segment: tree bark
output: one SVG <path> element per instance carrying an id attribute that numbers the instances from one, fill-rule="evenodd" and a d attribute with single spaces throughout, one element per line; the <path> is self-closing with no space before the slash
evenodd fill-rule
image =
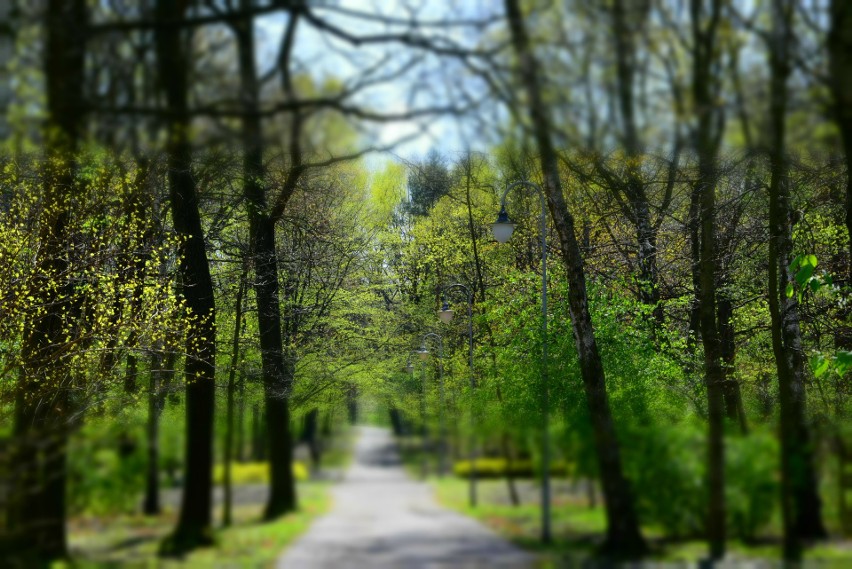
<path id="1" fill-rule="evenodd" d="M 308 446 L 311 463 L 311 470 L 314 474 L 319 473 L 321 465 L 321 456 L 322 452 L 319 429 L 319 409 L 315 407 L 309 411 L 305 417 L 305 424 L 304 439 Z M 398 409 L 392 407 L 391 411 L 391 421 L 394 433 L 398 437 L 402 434 L 401 415 Z"/>
<path id="2" fill-rule="evenodd" d="M 655 327 L 663 324 L 663 313 L 660 301 L 658 282 L 659 278 L 657 262 L 657 228 L 652 219 L 650 204 L 640 170 L 642 153 L 635 113 L 634 73 L 636 68 L 635 55 L 637 47 L 634 40 L 636 35 L 631 27 L 641 27 L 647 15 L 647 5 L 629 1 L 625 7 L 625 0 L 615 0 L 612 7 L 612 30 L 615 46 L 618 107 L 622 124 L 622 137 L 627 160 L 626 178 L 616 180 L 617 186 L 612 191 L 621 193 L 626 201 L 622 201 L 627 219 L 632 222 L 636 236 L 639 289 L 639 299 L 643 304 L 652 307 Z"/>
<path id="3" fill-rule="evenodd" d="M 849 239 L 848 248 L 847 284 L 852 283 L 852 7 L 847 0 L 831 0 L 831 25 L 827 44 L 829 55 L 829 79 L 834 99 L 835 119 L 843 141 L 843 147 L 847 171 L 847 177 L 845 203 L 845 221 Z M 849 343 L 844 348 L 849 349 L 852 344 L 852 334 L 850 334 Z"/>
<path id="4" fill-rule="evenodd" d="M 348 418 L 350 425 L 355 425 L 358 420 L 358 403 L 357 399 L 358 393 L 357 388 L 353 382 L 347 387 L 346 400 Z"/>
<path id="5" fill-rule="evenodd" d="M 228 528 L 232 522 L 232 465 L 234 458 L 234 430 L 235 382 L 240 353 L 240 339 L 243 315 L 243 299 L 247 283 L 248 264 L 246 262 L 240 275 L 234 311 L 234 330 L 232 338 L 232 352 L 227 387 L 226 428 L 223 455 L 223 466 L 224 470 L 223 481 L 223 525 Z"/>
<path id="6" fill-rule="evenodd" d="M 748 425 L 741 394 L 740 383 L 732 376 L 736 360 L 736 345 L 735 330 L 733 322 L 733 304 L 731 299 L 725 292 L 720 292 L 717 296 L 717 306 L 718 326 L 722 359 L 726 374 L 726 381 L 724 385 L 723 394 L 726 418 L 739 425 L 741 434 L 748 435 Z"/>
<path id="7" fill-rule="evenodd" d="M 160 514 L 161 510 L 159 495 L 159 422 L 165 399 L 165 394 L 163 390 L 164 358 L 161 351 L 155 350 L 150 359 L 148 402 L 147 433 L 147 454 L 145 494 L 143 502 L 143 511 L 145 515 L 154 516 Z"/>
<path id="8" fill-rule="evenodd" d="M 172 217 L 175 230 L 183 239 L 180 267 L 181 286 L 179 291 L 194 322 L 185 346 L 186 417 L 185 470 L 180 514 L 177 527 L 161 548 L 162 554 L 180 554 L 198 546 L 212 543 L 211 514 L 213 452 L 214 383 L 216 344 L 214 293 L 206 251 L 195 181 L 192 172 L 192 159 L 189 135 L 190 121 L 188 109 L 188 63 L 179 28 L 164 26 L 156 31 L 157 54 L 161 87 L 165 93 L 171 119 L 167 148 L 168 176 Z M 162 21 L 178 20 L 184 17 L 187 3 L 168 0 L 158 0 L 156 7 L 157 17 Z"/>
<path id="9" fill-rule="evenodd" d="M 790 268 L 793 252 L 790 194 L 789 162 L 786 151 L 785 130 L 787 107 L 787 82 L 791 71 L 790 48 L 792 41 L 792 22 L 794 3 L 788 0 L 774 0 L 772 4 L 773 30 L 770 48 L 770 120 L 771 124 L 769 210 L 770 239 L 769 244 L 769 303 L 772 325 L 772 341 L 778 375 L 781 430 L 782 510 L 784 525 L 784 559 L 798 562 L 801 558 L 803 540 L 824 538 L 827 534 L 821 517 L 821 503 L 813 460 L 813 449 L 806 417 L 805 365 L 796 295 L 787 296 L 786 285 L 794 283 L 794 276 Z"/>
<path id="10" fill-rule="evenodd" d="M 525 29 L 518 0 L 504 0 L 514 50 L 518 58 L 521 82 L 528 95 L 528 110 L 532 123 L 533 133 L 538 146 L 548 205 L 558 237 L 569 282 L 569 307 L 580 365 L 595 436 L 595 444 L 599 462 L 607 512 L 607 533 L 601 552 L 620 557 L 637 557 L 646 553 L 647 547 L 640 530 L 632 492 L 623 472 L 619 443 L 607 397 L 604 372 L 597 346 L 588 306 L 583 260 L 575 234 L 574 221 L 565 203 L 556 152 L 553 146 L 547 107 L 541 95 L 540 72 Z"/>
<path id="11" fill-rule="evenodd" d="M 699 155 L 699 214 L 701 234 L 701 253 L 699 265 L 700 278 L 699 321 L 704 349 L 705 383 L 707 392 L 709 433 L 708 440 L 708 507 L 707 532 L 711 559 L 724 558 L 726 535 L 726 505 L 724 489 L 725 484 L 724 431 L 725 412 L 724 405 L 725 368 L 722 364 L 722 348 L 716 322 L 715 273 L 716 269 L 715 228 L 715 156 Z"/>
<path id="12" fill-rule="evenodd" d="M 246 461 L 245 442 L 245 374 L 241 373 L 239 377 L 238 386 L 237 409 L 235 441 L 235 460 L 242 463 Z"/>
<path id="13" fill-rule="evenodd" d="M 706 14 L 703 0 L 692 0 L 690 4 L 692 31 L 692 90 L 696 116 L 695 149 L 698 156 L 698 178 L 692 188 L 690 210 L 693 217 L 693 227 L 698 233 L 693 244 L 698 253 L 697 276 L 697 318 L 704 348 L 704 378 L 708 403 L 708 461 L 707 466 L 708 498 L 707 534 L 710 558 L 716 560 L 724 558 L 726 543 L 725 461 L 724 450 L 725 413 L 724 390 L 726 383 L 726 373 L 722 355 L 722 345 L 717 320 L 716 280 L 719 267 L 716 230 L 716 207 L 717 159 L 725 118 L 716 102 L 720 80 L 714 73 L 714 62 L 717 57 L 717 32 L 721 18 L 722 0 L 711 0 Z"/>
<path id="14" fill-rule="evenodd" d="M 283 354 L 277 258 L 275 247 L 275 225 L 267 210 L 266 193 L 263 183 L 264 178 L 262 133 L 259 115 L 253 113 L 258 107 L 259 89 L 255 65 L 253 23 L 250 18 L 236 23 L 233 27 L 237 40 L 243 107 L 247 111 L 243 121 L 244 172 L 244 192 L 249 210 L 251 252 L 254 269 L 254 285 L 257 307 L 262 370 L 270 462 L 270 493 L 264 514 L 265 519 L 273 519 L 296 509 L 296 497 L 295 480 L 292 473 L 292 436 L 290 430 L 289 398 L 292 388 L 293 374 Z M 245 9 L 247 1 L 240 3 Z"/>
<path id="15" fill-rule="evenodd" d="M 251 437 L 252 448 L 251 457 L 253 461 L 257 462 L 265 460 L 268 453 L 267 452 L 266 438 L 264 434 L 265 421 L 259 404 L 255 403 L 252 407 L 252 414 Z"/>
<path id="16" fill-rule="evenodd" d="M 10 508 L 8 526 L 13 538 L 9 554 L 12 559 L 28 559 L 26 563 L 43 564 L 67 556 L 66 518 L 66 455 L 73 401 L 69 394 L 73 378 L 61 355 L 78 308 L 68 281 L 53 282 L 56 278 L 67 279 L 68 263 L 66 252 L 69 211 L 68 197 L 74 195 L 75 157 L 84 126 L 82 118 L 85 49 L 83 39 L 87 13 L 85 0 L 50 0 L 45 10 L 46 45 L 44 63 L 47 98 L 47 117 L 44 134 L 46 147 L 43 217 L 39 227 L 40 246 L 36 260 L 37 272 L 51 285 L 33 287 L 30 291 L 34 306 L 45 306 L 44 313 L 29 321 L 22 337 L 21 356 L 22 364 L 16 390 L 13 431 L 16 476 L 12 493 L 16 501 Z"/>

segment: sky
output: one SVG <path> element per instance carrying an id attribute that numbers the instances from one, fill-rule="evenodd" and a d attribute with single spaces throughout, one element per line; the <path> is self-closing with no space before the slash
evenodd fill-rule
<path id="1" fill-rule="evenodd" d="M 413 51 L 398 45 L 363 45 L 357 48 L 303 23 L 298 29 L 296 39 L 297 69 L 308 72 L 317 79 L 334 77 L 346 81 L 353 81 L 364 76 L 364 70 L 381 62 L 380 68 L 391 69 L 404 64 Z M 453 81 L 470 81 L 461 74 L 449 72 L 446 62 L 427 55 L 420 64 L 404 77 L 388 82 L 383 82 L 361 94 L 356 100 L 364 106 L 389 112 L 403 112 L 430 105 L 446 103 L 447 91 L 453 89 Z M 480 144 L 479 137 L 453 116 L 430 119 L 425 126 L 409 122 L 384 123 L 371 128 L 376 146 L 385 146 L 412 134 L 415 138 L 396 147 L 393 152 L 399 159 L 408 160 L 424 156 L 433 147 L 448 156 L 472 146 L 475 151 Z M 494 13 L 500 3 L 493 0 L 382 0 L 341 0 L 333 4 L 344 9 L 399 18 L 409 18 L 414 12 L 420 20 L 440 20 L 450 18 L 473 18 Z M 261 72 L 273 65 L 286 21 L 286 14 L 280 13 L 257 19 L 258 59 Z M 314 9 L 315 13 L 350 33 L 361 35 L 396 32 L 404 29 L 345 15 L 323 8 L 317 3 Z M 437 28 L 430 32 L 450 36 L 455 41 L 471 45 L 478 39 L 478 31 Z M 378 166 L 390 157 L 373 155 L 368 158 L 368 165 Z"/>

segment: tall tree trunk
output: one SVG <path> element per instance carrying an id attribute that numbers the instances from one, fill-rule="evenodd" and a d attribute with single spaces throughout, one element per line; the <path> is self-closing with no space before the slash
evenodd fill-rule
<path id="1" fill-rule="evenodd" d="M 736 347 L 735 330 L 733 320 L 733 304 L 731 298 L 726 292 L 718 291 L 717 298 L 718 330 L 720 339 L 722 359 L 726 372 L 726 380 L 723 391 L 726 418 L 731 421 L 736 422 L 739 426 L 741 434 L 748 435 L 748 426 L 742 399 L 740 384 L 732 375 L 735 366 L 736 356 Z"/>
<path id="2" fill-rule="evenodd" d="M 716 280 L 719 267 L 716 231 L 716 193 L 718 152 L 725 119 L 716 103 L 720 83 L 718 76 L 714 74 L 717 51 L 717 31 L 721 20 L 722 0 L 711 0 L 705 11 L 704 0 L 691 0 L 690 11 L 692 30 L 692 90 L 696 116 L 695 149 L 698 156 L 698 178 L 693 187 L 691 209 L 698 245 L 697 278 L 693 277 L 698 285 L 697 317 L 704 348 L 704 375 L 708 404 L 708 461 L 707 470 L 708 496 L 707 537 L 711 559 L 720 559 L 725 555 L 726 537 L 725 463 L 724 448 L 725 414 L 724 390 L 726 383 L 726 372 L 722 357 L 722 346 L 717 320 Z"/>
<path id="3" fill-rule="evenodd" d="M 257 462 L 265 460 L 267 455 L 266 440 L 264 433 L 265 422 L 262 414 L 260 405 L 256 403 L 252 407 L 251 443 L 251 460 Z"/>
<path id="4" fill-rule="evenodd" d="M 784 558 L 795 562 L 801 559 L 802 540 L 827 537 L 821 514 L 821 505 L 813 459 L 813 449 L 806 417 L 805 365 L 796 295 L 787 295 L 786 286 L 795 282 L 790 268 L 793 252 L 790 194 L 789 161 L 786 153 L 785 126 L 787 107 L 787 83 L 791 68 L 792 21 L 795 3 L 788 0 L 773 0 L 773 32 L 770 52 L 770 121 L 771 125 L 769 209 L 770 240 L 769 245 L 769 304 L 772 323 L 772 341 L 778 375 L 781 428 L 782 510 L 784 522 Z"/>
<path id="5" fill-rule="evenodd" d="M 314 474 L 319 473 L 321 463 L 321 443 L 319 433 L 319 409 L 315 407 L 309 411 L 305 417 L 305 424 L 304 439 L 308 446 L 309 454 L 311 462 L 311 470 Z M 391 422 L 394 430 L 394 434 L 398 436 L 402 434 L 401 416 L 398 409 L 392 407 L 391 412 Z"/>
<path id="6" fill-rule="evenodd" d="M 235 440 L 235 459 L 241 463 L 246 461 L 245 442 L 245 374 L 241 373 L 239 377 L 237 392 L 237 408 Z"/>
<path id="7" fill-rule="evenodd" d="M 296 495 L 295 480 L 292 473 L 292 436 L 290 430 L 289 398 L 292 387 L 293 375 L 283 354 L 277 258 L 275 247 L 275 225 L 267 210 L 266 190 L 263 184 L 264 179 L 262 134 L 258 107 L 259 89 L 254 58 L 253 19 L 247 18 L 235 23 L 234 30 L 237 40 L 243 107 L 246 113 L 243 119 L 244 174 L 244 192 L 249 210 L 251 252 L 254 268 L 254 285 L 257 307 L 262 370 L 270 462 L 270 492 L 264 515 L 265 519 L 273 519 L 296 509 Z M 244 9 L 250 8 L 248 0 L 243 0 L 240 5 Z"/>
<path id="8" fill-rule="evenodd" d="M 223 455 L 223 466 L 224 470 L 223 481 L 223 526 L 228 527 L 232 522 L 232 473 L 234 431 L 235 382 L 240 353 L 240 342 L 243 314 L 243 297 L 247 287 L 248 269 L 248 263 L 244 263 L 242 271 L 240 275 L 234 311 L 234 332 L 232 338 L 232 349 L 227 388 L 226 427 Z"/>
<path id="9" fill-rule="evenodd" d="M 216 344 L 214 292 L 206 250 L 192 165 L 191 147 L 189 138 L 190 120 L 188 109 L 188 55 L 178 26 L 163 25 L 156 30 L 157 53 L 161 88 L 165 93 L 171 119 L 167 147 L 167 161 L 172 219 L 176 231 L 183 239 L 180 267 L 180 293 L 194 322 L 185 347 L 186 418 L 185 467 L 180 515 L 175 532 L 162 544 L 162 554 L 178 554 L 212 542 L 211 513 L 213 450 L 214 384 Z M 168 0 L 157 0 L 156 17 L 161 21 L 177 21 L 184 17 L 187 3 Z"/>
<path id="10" fill-rule="evenodd" d="M 705 380 L 708 402 L 709 435 L 708 440 L 708 508 L 707 531 L 711 559 L 721 559 L 725 552 L 726 530 L 724 435 L 725 410 L 724 403 L 725 370 L 722 364 L 722 348 L 716 322 L 715 273 L 716 269 L 715 228 L 715 161 L 713 156 L 699 157 L 699 214 L 701 233 L 701 254 L 699 266 L 700 277 L 699 318 L 704 350 Z"/>
<path id="11" fill-rule="evenodd" d="M 13 432 L 16 477 L 12 494 L 16 500 L 9 512 L 9 529 L 15 537 L 9 557 L 28 558 L 35 566 L 67 555 L 66 520 L 66 455 L 73 401 L 69 395 L 73 381 L 70 370 L 61 356 L 77 309 L 67 282 L 50 283 L 55 278 L 67 279 L 68 261 L 66 253 L 69 211 L 67 198 L 74 193 L 75 156 L 83 128 L 84 34 L 87 13 L 85 0 L 50 0 L 45 10 L 46 46 L 44 60 L 47 102 L 47 119 L 45 124 L 46 166 L 39 234 L 40 246 L 36 260 L 36 273 L 43 276 L 51 286 L 35 286 L 29 292 L 34 306 L 44 307 L 44 311 L 27 323 L 22 337 L 21 356 L 22 364 L 16 390 Z"/>
<path id="12" fill-rule="evenodd" d="M 847 258 L 846 287 L 852 286 L 852 7 L 847 0 L 831 0 L 831 26 L 828 38 L 829 66 L 829 76 L 834 100 L 835 120 L 841 134 L 847 174 L 845 196 L 845 221 L 848 239 Z M 835 345 L 837 349 L 852 350 L 852 309 L 848 305 L 839 311 L 837 330 L 835 334 Z M 845 381 L 851 376 L 847 373 Z"/>
<path id="13" fill-rule="evenodd" d="M 264 513 L 264 518 L 268 520 L 276 518 L 297 508 L 297 498 L 292 466 L 293 462 L 292 453 L 290 414 L 287 397 L 283 394 L 273 390 L 266 397 L 266 429 L 268 453 L 270 464 L 270 495 Z M 295 370 L 292 362 L 285 359 L 283 377 L 291 385 Z"/>
<path id="14" fill-rule="evenodd" d="M 357 388 L 354 383 L 350 383 L 347 389 L 346 400 L 349 424 L 354 425 L 358 422 L 358 402 L 357 398 L 358 394 Z"/>
<path id="15" fill-rule="evenodd" d="M 829 68 L 830 83 L 834 97 L 835 119 L 842 138 L 847 172 L 845 211 L 845 219 L 848 236 L 848 267 L 847 284 L 852 284 L 852 5 L 846 0 L 831 0 L 831 28 L 828 36 Z M 852 334 L 850 334 L 847 345 L 841 346 L 849 350 L 852 345 Z"/>
<path id="16" fill-rule="evenodd" d="M 622 125 L 622 139 L 627 159 L 626 179 L 617 181 L 619 186 L 611 189 L 625 196 L 623 201 L 626 217 L 632 222 L 636 236 L 639 289 L 639 299 L 643 304 L 653 307 L 654 322 L 656 326 L 662 325 L 663 315 L 658 286 L 657 247 L 657 229 L 651 217 L 651 209 L 640 170 L 642 152 L 636 120 L 634 75 L 636 68 L 635 54 L 637 49 L 635 39 L 647 16 L 648 4 L 615 0 L 612 6 L 612 30 L 615 47 L 618 107 Z"/>
<path id="17" fill-rule="evenodd" d="M 147 435 L 147 455 L 145 495 L 143 501 L 143 511 L 145 515 L 155 516 L 160 514 L 161 510 L 159 495 L 159 421 L 165 399 L 165 394 L 163 390 L 164 358 L 160 350 L 155 349 L 150 359 L 150 367 L 148 400 Z"/>
<path id="18" fill-rule="evenodd" d="M 604 372 L 597 346 L 588 306 L 583 262 L 574 229 L 574 221 L 565 203 L 556 153 L 552 141 L 547 107 L 541 95 L 539 68 L 528 39 L 518 0 L 504 0 L 514 49 L 518 57 L 521 82 L 528 95 L 528 110 L 539 152 L 548 205 L 559 239 L 569 283 L 569 306 L 580 365 L 595 436 L 595 442 L 606 504 L 607 522 L 607 536 L 602 548 L 604 553 L 625 557 L 635 557 L 645 554 L 647 547 L 641 535 L 632 492 L 623 472 L 619 445 L 607 396 Z"/>

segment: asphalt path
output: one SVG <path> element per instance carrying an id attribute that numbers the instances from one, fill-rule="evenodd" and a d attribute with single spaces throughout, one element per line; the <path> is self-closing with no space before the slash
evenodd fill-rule
<path id="1" fill-rule="evenodd" d="M 403 469 L 397 448 L 388 430 L 374 427 L 359 427 L 353 462 L 342 479 L 333 489 L 333 506 L 331 511 L 317 520 L 308 531 L 291 546 L 277 562 L 278 569 L 359 569 L 363 568 L 438 569 L 448 568 L 473 569 L 528 569 L 536 566 L 534 557 L 506 541 L 476 521 L 438 505 L 428 484 L 410 479 Z"/>

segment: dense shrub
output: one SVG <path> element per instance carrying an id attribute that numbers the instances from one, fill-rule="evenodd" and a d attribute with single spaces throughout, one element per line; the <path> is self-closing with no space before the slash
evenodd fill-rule
<path id="1" fill-rule="evenodd" d="M 659 525 L 670 537 L 698 536 L 703 534 L 707 508 L 706 453 L 706 426 L 699 422 L 686 422 L 674 428 L 661 426 L 645 429 L 635 435 L 625 453 L 637 500 L 637 504 L 643 523 Z M 732 435 L 726 436 L 726 475 L 727 521 L 730 536 L 750 541 L 770 522 L 779 494 L 777 478 L 778 443 L 770 432 L 758 431 L 746 436 Z"/>
<path id="2" fill-rule="evenodd" d="M 231 467 L 232 484 L 236 485 L 245 484 L 267 484 L 269 481 L 269 462 L 254 462 L 246 463 L 232 462 Z M 303 481 L 309 479 L 309 472 L 307 466 L 303 463 L 298 461 L 294 461 L 293 466 L 293 473 L 296 480 Z M 223 483 L 224 477 L 224 464 L 217 464 L 214 468 L 214 483 L 219 484 Z"/>
<path id="3" fill-rule="evenodd" d="M 138 509 L 140 496 L 144 488 L 146 461 L 141 417 L 134 413 L 128 413 L 122 422 L 108 421 L 102 418 L 90 419 L 72 439 L 71 450 L 68 454 L 68 493 L 69 509 L 72 514 L 103 515 L 134 512 Z"/>
<path id="4" fill-rule="evenodd" d="M 770 522 L 780 495 L 779 478 L 779 453 L 778 442 L 771 432 L 764 430 L 754 432 L 745 437 L 731 437 L 727 438 L 726 467 L 727 482 L 726 491 L 728 511 L 728 524 L 731 534 L 745 540 L 753 540 L 762 528 Z"/>
<path id="5" fill-rule="evenodd" d="M 507 476 L 507 461 L 503 458 L 477 458 L 474 462 L 477 478 L 498 478 Z M 532 478 L 538 474 L 537 466 L 531 460 L 516 460 L 511 462 L 511 475 L 520 478 Z M 467 460 L 456 461 L 453 468 L 454 474 L 460 477 L 469 477 L 471 461 Z M 556 461 L 550 464 L 550 473 L 557 476 L 565 476 L 568 468 L 565 462 Z"/>
<path id="6" fill-rule="evenodd" d="M 632 435 L 630 444 L 625 446 L 625 457 L 629 475 L 633 485 L 640 517 L 643 523 L 658 525 L 670 536 L 675 537 L 700 535 L 703 531 L 706 507 L 705 490 L 705 436 L 696 425 L 686 424 L 676 427 L 650 427 Z"/>

